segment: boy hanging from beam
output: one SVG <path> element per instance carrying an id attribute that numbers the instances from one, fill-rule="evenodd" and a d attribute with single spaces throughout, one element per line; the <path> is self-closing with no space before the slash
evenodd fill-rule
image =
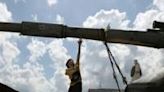
<path id="1" fill-rule="evenodd" d="M 81 49 L 82 39 L 79 39 L 78 44 L 78 51 L 76 63 L 74 63 L 74 60 L 70 58 L 70 59 L 67 60 L 66 65 L 67 68 L 65 73 L 68 77 L 69 75 L 70 82 L 71 80 L 70 86 L 68 92 L 82 92 L 82 80 L 80 72 L 80 57 Z"/>

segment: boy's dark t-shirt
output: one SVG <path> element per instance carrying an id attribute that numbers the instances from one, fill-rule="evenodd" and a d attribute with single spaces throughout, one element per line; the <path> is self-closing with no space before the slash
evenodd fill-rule
<path id="1" fill-rule="evenodd" d="M 70 86 L 68 92 L 82 92 L 82 87 L 81 76 L 80 72 L 79 65 L 76 65 L 72 68 L 70 68 L 66 69 L 66 75 L 68 75 L 71 81 Z"/>
<path id="2" fill-rule="evenodd" d="M 66 75 L 68 75 L 71 81 L 71 86 L 73 86 L 78 83 L 81 82 L 81 76 L 80 72 L 79 65 L 75 65 L 75 67 L 71 69 L 67 69 L 66 71 Z"/>
<path id="3" fill-rule="evenodd" d="M 80 81 L 81 81 L 81 75 L 79 70 L 78 70 L 74 73 L 73 73 L 71 81 L 71 83 L 73 86 L 75 82 L 75 84 Z"/>

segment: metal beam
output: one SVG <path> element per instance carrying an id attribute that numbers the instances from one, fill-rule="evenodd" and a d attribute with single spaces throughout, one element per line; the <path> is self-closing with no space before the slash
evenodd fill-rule
<path id="1" fill-rule="evenodd" d="M 68 27 L 64 25 L 55 24 L 45 23 L 28 22 L 16 23 L 8 23 L 0 22 L 0 31 L 11 32 L 17 32 L 23 35 L 33 36 L 46 37 L 64 38 L 69 37 L 78 38 L 82 38 L 94 40 L 104 41 L 104 29 L 85 28 L 72 27 Z M 150 31 L 146 32 L 130 30 L 124 30 L 114 29 L 110 29 L 110 30 L 106 32 L 107 36 L 107 42 L 114 43 L 130 44 L 144 46 L 159 48 L 164 48 L 164 32 L 160 31 Z"/>

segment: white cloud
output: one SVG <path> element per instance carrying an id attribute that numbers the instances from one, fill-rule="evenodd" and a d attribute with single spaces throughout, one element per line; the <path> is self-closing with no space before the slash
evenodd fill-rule
<path id="1" fill-rule="evenodd" d="M 52 83 L 56 86 L 56 92 L 63 92 L 67 91 L 69 83 L 68 78 L 69 77 L 65 76 L 65 65 L 66 61 L 71 57 L 68 54 L 68 53 L 67 49 L 63 46 L 63 41 L 58 39 L 57 41 L 57 39 L 53 41 L 48 44 L 48 52 L 50 56 L 50 58 L 53 60 L 54 64 L 50 67 L 52 67 L 56 70 L 53 77 L 51 79 Z"/>
<path id="2" fill-rule="evenodd" d="M 105 58 L 103 57 L 108 57 L 107 51 L 105 50 L 101 50 L 99 54 L 100 57 Z"/>
<path id="3" fill-rule="evenodd" d="M 27 49 L 28 48 L 31 54 L 29 60 L 33 62 L 36 61 L 45 54 L 46 50 L 46 44 L 41 41 L 35 40 L 37 39 L 32 39 L 32 41 L 29 45 L 28 43 Z"/>
<path id="4" fill-rule="evenodd" d="M 12 21 L 12 14 L 9 10 L 8 12 L 8 9 L 5 3 L 0 3 L 0 21 Z"/>
<path id="5" fill-rule="evenodd" d="M 43 74 L 43 66 L 37 63 L 32 63 L 26 62 L 28 63 L 24 64 L 22 68 L 18 65 L 17 64 L 13 64 L 9 66 L 5 69 L 2 71 L 0 71 L 3 75 L 0 75 L 1 79 L 0 80 L 2 83 L 6 84 L 11 87 L 19 91 L 24 92 L 46 92 L 44 91 L 54 92 L 54 88 L 56 88 L 49 82 L 48 78 L 47 80 Z"/>
<path id="6" fill-rule="evenodd" d="M 0 68 L 0 73 L 4 75 L 0 75 L 0 82 L 6 84 L 11 87 L 21 92 L 43 92 L 47 91 L 50 92 L 54 92 L 56 88 L 55 89 L 55 85 L 51 84 L 51 83 L 46 77 L 44 74 L 44 69 L 42 65 L 37 62 L 27 62 L 24 64 L 20 66 L 20 65 L 16 63 L 17 57 L 20 53 L 19 49 L 18 48 L 16 43 L 13 43 L 7 40 L 5 40 L 4 44 L 3 42 L 0 48 L 2 49 L 2 54 L 0 54 L 0 61 L 1 59 Z M 31 43 L 27 46 L 31 49 L 29 50 L 33 50 L 33 53 L 32 51 L 30 52 L 34 54 L 31 55 L 32 60 L 36 59 L 44 53 L 44 51 L 42 47 L 45 47 L 43 42 L 36 40 L 32 40 L 32 43 Z M 26 62 L 22 60 L 21 60 L 21 62 Z M 5 64 L 1 63 L 5 61 Z"/>
<path id="7" fill-rule="evenodd" d="M 82 66 L 81 67 L 83 79 L 84 87 L 83 87 L 85 91 L 83 92 L 85 92 L 90 88 L 101 88 L 99 87 L 106 88 L 111 88 L 116 87 L 115 83 L 113 79 L 111 66 L 108 57 L 107 52 L 104 45 L 103 46 L 103 42 L 90 41 L 86 41 L 88 42 L 84 43 L 84 47 L 82 49 L 82 57 L 81 62 Z M 130 50 L 127 46 L 123 45 L 113 45 L 112 43 L 111 49 L 113 53 L 114 51 L 113 55 L 116 56 L 116 60 L 117 60 L 119 65 L 122 70 L 124 69 L 124 66 L 126 59 L 130 54 Z M 124 72 L 123 72 L 124 74 L 126 73 Z"/>
<path id="8" fill-rule="evenodd" d="M 33 39 L 32 42 L 29 43 L 27 47 L 31 53 L 30 58 L 31 61 L 36 61 L 46 53 L 47 53 L 50 58 L 52 61 L 52 63 L 49 67 L 53 68 L 55 70 L 53 75 L 51 78 L 47 79 L 45 77 L 47 76 L 42 74 L 44 73 L 43 71 L 45 70 L 42 65 L 37 62 L 34 62 L 26 63 L 24 66 L 25 69 L 23 69 L 24 72 L 26 68 L 27 69 L 30 69 L 30 74 L 28 73 L 22 74 L 27 76 L 28 77 L 23 76 L 23 80 L 24 79 L 30 82 L 24 84 L 20 84 L 26 86 L 30 89 L 33 89 L 31 90 L 27 90 L 27 92 L 46 92 L 44 91 L 53 92 L 63 92 L 67 91 L 69 83 L 68 79 L 65 75 L 65 64 L 68 58 L 70 58 L 70 57 L 67 50 L 63 45 L 63 41 L 58 39 L 52 41 L 48 43 L 45 43 L 36 39 Z M 38 79 L 38 76 L 40 76 L 40 79 Z M 27 86 L 28 83 L 31 86 Z M 19 90 L 23 90 L 25 89 L 21 89 Z M 44 83 L 39 83 L 42 82 Z"/>
<path id="9" fill-rule="evenodd" d="M 64 24 L 64 17 L 63 17 L 58 14 L 57 16 L 56 14 L 56 22 L 59 24 Z"/>
<path id="10" fill-rule="evenodd" d="M 18 46 L 16 46 L 12 43 L 8 41 L 4 43 L 2 49 L 3 47 L 2 51 L 2 55 L 3 59 L 6 63 L 6 66 L 8 62 L 9 63 L 13 61 L 16 57 L 17 56 L 21 53 L 20 52 L 18 48 L 16 47 Z"/>
<path id="11" fill-rule="evenodd" d="M 164 11 L 164 5 L 163 7 L 164 3 L 164 0 L 153 0 L 153 3 L 159 10 Z"/>
<path id="12" fill-rule="evenodd" d="M 48 4 L 50 7 L 57 4 L 58 1 L 56 0 L 47 0 Z"/>
<path id="13" fill-rule="evenodd" d="M 31 16 L 33 21 L 38 21 L 38 17 L 37 14 L 32 14 Z"/>
<path id="14" fill-rule="evenodd" d="M 160 64 L 162 63 L 160 62 L 163 58 L 163 56 L 162 58 L 163 54 L 161 50 L 159 49 L 155 49 L 143 47 L 139 47 L 141 48 L 138 48 L 138 52 L 140 52 L 140 54 L 138 54 L 136 58 L 138 58 L 138 59 L 141 63 L 142 64 L 146 65 L 147 66 L 143 66 L 143 70 L 148 70 L 144 68 L 148 68 L 150 70 L 146 73 L 152 72 L 150 71 L 154 69 L 160 70 L 158 68 L 162 67 L 161 66 Z"/>
<path id="15" fill-rule="evenodd" d="M 59 40 L 55 40 L 51 42 L 48 46 L 48 51 L 50 55 L 50 56 L 53 60 L 55 62 L 60 62 L 56 64 L 58 64 L 63 63 L 60 65 L 64 65 L 62 64 L 66 62 L 66 58 L 67 60 L 68 58 L 68 57 L 67 53 L 68 55 L 67 50 L 63 45 L 63 41 L 58 39 Z M 64 60 L 65 62 L 63 62 Z"/>
<path id="16" fill-rule="evenodd" d="M 74 42 L 75 40 L 75 42 L 79 40 L 78 38 L 66 38 L 66 41 L 70 42 Z"/>
<path id="17" fill-rule="evenodd" d="M 89 16 L 86 20 L 87 21 L 83 22 L 83 26 L 86 27 L 102 28 L 106 28 L 108 24 L 110 24 L 112 28 L 126 28 L 130 21 L 128 19 L 127 21 L 126 14 L 125 12 L 120 12 L 120 11 L 116 9 L 113 9 L 109 11 L 105 10 L 101 10 L 98 12 L 93 16 Z"/>
<path id="18" fill-rule="evenodd" d="M 109 76 L 110 70 L 110 63 L 106 61 L 108 60 L 102 57 L 98 55 L 100 55 L 99 52 L 104 51 L 103 43 L 94 42 L 90 41 L 86 41 L 86 43 L 83 43 L 82 51 L 81 64 L 81 70 L 83 81 L 84 87 L 83 85 L 83 89 L 84 91 L 82 92 L 86 92 L 89 88 L 99 88 L 101 80 L 104 83 L 100 85 L 103 87 L 108 87 L 112 84 L 103 85 L 107 82 L 111 82 L 110 81 L 110 76 L 107 77 L 108 74 Z M 107 80 L 108 78 L 109 80 Z M 112 85 L 111 87 L 113 87 Z"/>
<path id="19" fill-rule="evenodd" d="M 152 28 L 153 21 L 155 20 L 160 21 L 164 21 L 164 12 L 163 12 L 156 10 L 148 10 L 148 11 L 141 13 L 139 13 L 136 17 L 135 21 L 133 22 L 134 26 L 134 29 L 143 29 Z"/>

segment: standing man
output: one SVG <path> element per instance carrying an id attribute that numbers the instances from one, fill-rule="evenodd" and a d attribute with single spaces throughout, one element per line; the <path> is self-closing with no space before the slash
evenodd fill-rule
<path id="1" fill-rule="evenodd" d="M 139 79 L 142 75 L 141 67 L 140 66 L 137 60 L 135 58 L 134 62 L 134 66 L 132 68 L 131 73 L 132 81 Z"/>

